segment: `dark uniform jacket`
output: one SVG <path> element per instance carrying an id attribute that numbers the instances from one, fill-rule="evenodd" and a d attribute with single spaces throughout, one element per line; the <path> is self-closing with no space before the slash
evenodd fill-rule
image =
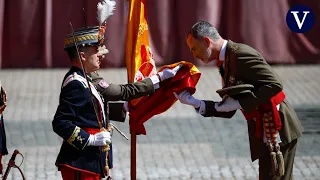
<path id="1" fill-rule="evenodd" d="M 74 168 L 99 174 L 103 176 L 102 169 L 105 165 L 105 155 L 107 154 L 101 152 L 99 147 L 95 146 L 85 146 L 87 145 L 90 134 L 81 128 L 89 128 L 100 129 L 91 99 L 90 92 L 86 83 L 76 80 L 71 80 L 68 84 L 64 85 L 66 79 L 75 73 L 80 76 L 84 77 L 82 70 L 76 67 L 72 67 L 63 79 L 62 87 L 59 100 L 59 104 L 56 113 L 52 122 L 53 130 L 64 140 L 57 158 L 56 164 L 58 167 L 62 165 L 70 166 Z M 99 112 L 102 111 L 95 96 L 94 101 Z M 103 124 L 105 128 L 105 123 L 103 123 Z"/>
<path id="2" fill-rule="evenodd" d="M 256 109 L 259 105 L 264 103 L 277 94 L 282 91 L 283 87 L 281 80 L 274 70 L 269 66 L 262 56 L 256 50 L 249 46 L 244 44 L 235 43 L 229 40 L 227 45 L 224 68 L 221 65 L 220 70 L 221 75 L 224 79 L 225 87 L 228 87 L 241 84 L 250 84 L 254 86 L 254 88 L 251 93 L 246 93 L 239 97 L 238 100 L 243 110 L 247 113 L 249 113 Z M 281 118 L 282 126 L 279 132 L 281 140 L 280 146 L 285 145 L 298 138 L 302 135 L 303 129 L 297 116 L 294 110 L 287 100 L 285 99 L 280 105 L 279 113 Z M 262 139 L 256 137 L 255 133 L 256 129 L 255 120 L 247 120 L 252 162 L 261 156 L 261 149 L 264 144 Z M 206 105 L 206 112 L 203 116 L 208 117 L 213 116 L 218 117 L 231 118 L 236 111 L 228 112 L 216 112 L 214 106 L 214 101 L 205 101 Z"/>
<path id="3" fill-rule="evenodd" d="M 99 129 L 99 126 L 91 99 L 90 92 L 86 84 L 77 80 L 73 80 L 66 84 L 62 83 L 62 87 L 60 95 L 59 104 L 55 115 L 52 124 L 54 132 L 64 139 L 64 140 L 57 158 L 56 165 L 59 166 L 64 165 L 81 170 L 99 174 L 104 178 L 103 169 L 105 162 L 106 153 L 102 152 L 100 147 L 94 146 L 87 146 L 89 135 L 83 128 L 90 128 Z M 149 93 L 154 91 L 152 81 L 147 79 L 142 82 L 131 85 L 110 85 L 106 88 L 100 89 L 100 92 L 106 97 L 111 100 L 124 100 L 143 95 L 146 94 L 139 91 L 149 91 Z M 73 66 L 65 76 L 63 82 L 68 78 L 75 73 L 79 76 L 84 77 L 82 70 Z M 97 96 L 94 97 L 94 102 L 99 109 L 98 111 L 101 112 L 103 108 L 103 105 L 100 106 L 98 102 Z M 105 128 L 107 123 L 102 123 Z M 92 92 L 97 91 L 93 87 Z M 107 122 L 105 118 L 103 122 Z"/>

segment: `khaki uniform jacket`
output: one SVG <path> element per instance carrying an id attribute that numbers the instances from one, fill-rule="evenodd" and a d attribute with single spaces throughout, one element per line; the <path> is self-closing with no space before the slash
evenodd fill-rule
<path id="1" fill-rule="evenodd" d="M 249 46 L 244 44 L 235 43 L 229 40 L 227 44 L 225 59 L 224 69 L 219 71 L 224 80 L 225 86 L 226 87 L 242 84 L 250 84 L 254 86 L 252 93 L 247 93 L 240 96 L 238 100 L 242 108 L 245 112 L 249 113 L 256 109 L 259 105 L 264 103 L 283 89 L 283 86 L 279 76 L 276 73 L 266 62 L 262 56 L 256 50 Z M 281 140 L 280 146 L 290 143 L 293 140 L 298 138 L 302 135 L 303 129 L 299 120 L 294 110 L 287 100 L 285 99 L 280 105 L 279 111 L 282 123 L 282 129 L 279 131 Z M 261 156 L 261 148 L 265 145 L 262 139 L 256 138 L 255 133 L 256 129 L 255 120 L 247 120 L 252 162 Z M 218 117 L 231 118 L 236 111 L 223 113 L 215 111 L 214 105 L 214 101 L 205 101 L 206 105 L 206 113 L 202 116 L 209 117 L 213 116 Z"/>
<path id="2" fill-rule="evenodd" d="M 103 97 L 104 101 L 106 117 L 111 120 L 118 121 L 124 121 L 125 115 L 122 110 L 123 104 L 121 103 L 109 103 L 109 101 L 127 101 L 149 95 L 155 92 L 154 86 L 153 83 L 150 78 L 146 78 L 143 80 L 134 83 L 124 84 L 115 84 L 107 83 L 102 77 L 98 76 L 100 75 L 96 72 L 89 74 L 88 76 L 98 91 Z"/>

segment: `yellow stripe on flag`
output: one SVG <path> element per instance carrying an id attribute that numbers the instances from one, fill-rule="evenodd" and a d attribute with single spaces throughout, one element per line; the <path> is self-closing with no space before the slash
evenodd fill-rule
<path id="1" fill-rule="evenodd" d="M 151 50 L 149 44 L 149 40 L 148 25 L 146 17 L 146 7 L 145 0 L 129 0 L 129 11 L 127 27 L 126 48 L 126 64 L 129 84 L 130 83 L 137 81 L 155 74 L 156 73 L 154 60 L 153 59 Z"/>

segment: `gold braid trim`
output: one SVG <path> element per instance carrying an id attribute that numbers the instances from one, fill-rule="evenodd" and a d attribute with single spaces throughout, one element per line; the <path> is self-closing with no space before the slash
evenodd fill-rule
<path id="1" fill-rule="evenodd" d="M 234 53 L 235 54 L 239 48 L 239 46 L 234 44 L 233 43 L 230 47 L 233 54 Z"/>
<path id="2" fill-rule="evenodd" d="M 73 141 L 77 138 L 79 133 L 81 129 L 80 127 L 76 126 L 72 134 L 67 141 L 69 144 L 75 147 L 72 143 L 73 143 Z"/>
<path id="3" fill-rule="evenodd" d="M 79 42 L 87 40 L 98 40 L 98 35 L 96 34 L 90 34 L 88 35 L 77 36 L 76 38 L 76 41 Z M 64 44 L 67 45 L 72 44 L 74 43 L 73 38 L 73 37 L 69 38 L 68 38 L 64 40 Z"/>
<path id="4" fill-rule="evenodd" d="M 267 140 L 267 145 L 270 152 L 271 163 L 272 167 L 271 170 L 271 174 L 278 176 L 283 176 L 285 171 L 284 165 L 284 161 L 283 156 L 280 150 L 280 147 L 277 141 L 277 133 L 273 119 L 272 113 L 271 111 L 267 113 L 264 113 L 263 116 L 263 123 Z"/>

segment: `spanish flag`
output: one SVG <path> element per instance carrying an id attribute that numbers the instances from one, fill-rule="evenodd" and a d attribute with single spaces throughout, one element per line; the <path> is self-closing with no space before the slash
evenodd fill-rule
<path id="1" fill-rule="evenodd" d="M 196 66 L 188 62 L 182 61 L 177 63 L 172 64 L 161 67 L 158 72 L 162 71 L 163 69 L 168 68 L 172 69 L 180 64 L 183 64 L 183 66 L 177 73 L 174 77 L 160 82 L 160 88 L 158 89 L 151 95 L 143 97 L 140 100 L 136 105 L 129 106 L 130 120 L 130 129 L 138 134 L 146 135 L 146 131 L 143 124 L 145 122 L 154 116 L 162 113 L 168 110 L 177 100 L 177 99 L 172 92 L 180 93 L 185 90 L 189 91 L 192 94 L 194 94 L 196 90 L 196 85 L 199 80 L 201 75 L 200 71 L 196 67 Z"/>
<path id="2" fill-rule="evenodd" d="M 182 63 L 184 65 L 178 72 L 175 77 L 164 81 L 160 83 L 160 88 L 152 95 L 136 99 L 129 102 L 130 123 L 130 131 L 134 131 L 138 134 L 146 134 L 146 132 L 143 123 L 155 115 L 162 113 L 169 109 L 177 100 L 172 93 L 175 92 L 179 93 L 186 89 L 188 89 L 193 94 L 195 91 L 195 87 L 200 77 L 200 71 L 191 63 L 182 61 L 174 64 L 164 66 L 159 69 L 158 73 L 167 67 L 171 69 Z M 146 0 L 129 0 L 129 9 L 126 39 L 126 62 L 128 78 L 129 83 L 135 82 L 151 76 L 157 73 L 151 49 L 149 45 L 149 40 L 148 25 L 146 15 Z"/>
<path id="3" fill-rule="evenodd" d="M 129 0 L 129 11 L 127 24 L 126 45 L 126 65 L 127 69 L 128 81 L 130 83 L 138 81 L 156 74 L 156 69 L 155 64 L 149 44 L 149 40 L 148 25 L 146 13 L 146 0 Z M 138 103 L 141 98 L 137 99 L 133 100 L 129 103 L 133 105 Z"/>
<path id="4" fill-rule="evenodd" d="M 150 77 L 156 73 L 155 63 L 153 59 L 151 49 L 149 45 L 149 40 L 148 25 L 146 15 L 146 0 L 129 0 L 129 10 L 127 27 L 126 42 L 126 63 L 129 83 L 141 80 L 146 77 Z"/>

